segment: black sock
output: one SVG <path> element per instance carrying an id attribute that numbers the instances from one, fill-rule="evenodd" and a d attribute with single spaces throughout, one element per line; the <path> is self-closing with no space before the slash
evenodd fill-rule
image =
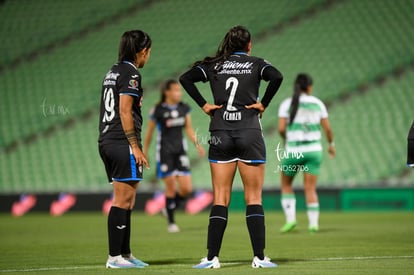
<path id="1" fill-rule="evenodd" d="M 175 198 L 176 208 L 178 208 L 185 199 L 185 197 L 181 196 L 177 191 Z"/>
<path id="2" fill-rule="evenodd" d="M 226 229 L 228 213 L 228 208 L 224 206 L 218 205 L 214 205 L 211 209 L 210 213 L 208 229 L 208 237 L 207 241 L 208 255 L 208 260 L 212 260 L 214 257 L 219 255 L 220 250 L 225 229 Z"/>
<path id="3" fill-rule="evenodd" d="M 109 213 L 108 218 L 108 232 L 109 248 L 109 252 L 110 256 L 116 256 L 121 254 L 122 246 L 127 225 L 127 210 L 112 206 Z"/>
<path id="4" fill-rule="evenodd" d="M 131 216 L 132 210 L 127 210 L 126 214 L 126 225 L 127 227 L 125 229 L 123 241 L 121 249 L 121 254 L 125 256 L 127 256 L 131 253 L 130 244 L 131 225 Z"/>
<path id="5" fill-rule="evenodd" d="M 265 221 L 263 209 L 262 205 L 247 205 L 246 210 L 246 222 L 248 229 L 249 233 L 254 254 L 254 256 L 257 256 L 260 260 L 264 260 L 265 237 Z"/>
<path id="6" fill-rule="evenodd" d="M 177 205 L 176 204 L 175 198 L 170 198 L 166 197 L 166 209 L 167 213 L 168 223 L 171 224 L 175 223 L 174 212 L 176 208 Z"/>

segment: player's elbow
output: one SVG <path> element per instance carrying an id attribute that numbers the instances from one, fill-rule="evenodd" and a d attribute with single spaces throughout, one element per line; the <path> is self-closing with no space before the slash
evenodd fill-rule
<path id="1" fill-rule="evenodd" d="M 279 127 L 278 130 L 279 135 L 283 138 L 285 138 L 286 134 L 286 129 L 282 127 Z"/>
<path id="2" fill-rule="evenodd" d="M 274 67 L 270 66 L 268 67 L 266 67 L 263 74 L 263 79 L 266 81 L 268 81 L 276 83 L 282 83 L 283 79 L 283 76 L 281 72 Z"/>
<path id="3" fill-rule="evenodd" d="M 191 84 L 191 81 L 187 73 L 184 74 L 179 77 L 179 81 L 182 86 L 184 87 L 188 85 L 190 82 Z"/>

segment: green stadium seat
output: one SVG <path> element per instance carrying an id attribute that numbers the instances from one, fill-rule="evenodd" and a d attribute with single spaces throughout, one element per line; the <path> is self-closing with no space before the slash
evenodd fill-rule
<path id="1" fill-rule="evenodd" d="M 326 154 L 319 181 L 321 186 L 362 186 L 389 180 L 395 185 L 403 184 L 412 185 L 414 178 L 412 171 L 402 178 L 397 176 L 404 172 L 406 132 L 412 120 L 412 104 L 413 71 L 378 86 L 371 86 L 366 93 L 359 93 L 358 87 L 413 61 L 414 57 L 414 30 L 411 15 L 414 10 L 414 1 L 345 1 L 328 5 L 323 0 L 301 1 L 226 1 L 214 0 L 205 5 L 196 5 L 190 0 L 180 0 L 179 4 L 175 1 L 157 1 L 91 32 L 77 40 L 61 46 L 11 70 L 5 70 L 0 73 L 0 116 L 3 122 L 0 140 L 0 150 L 16 142 L 20 144 L 13 152 L 0 154 L 0 193 L 73 191 L 84 192 L 107 192 L 111 187 L 107 185 L 103 166 L 97 151 L 97 121 L 101 79 L 117 57 L 117 50 L 120 34 L 127 29 L 138 28 L 146 30 L 154 39 L 151 60 L 142 71 L 145 94 L 143 112 L 145 120 L 150 107 L 158 101 L 160 82 L 177 75 L 187 69 L 192 62 L 214 53 L 220 40 L 230 26 L 240 24 L 248 26 L 253 34 L 253 55 L 265 57 L 283 72 L 285 80 L 262 120 L 267 144 L 268 166 L 265 178 L 267 188 L 278 187 L 280 183 L 274 151 L 280 139 L 276 131 L 278 106 L 282 99 L 291 95 L 294 78 L 298 72 L 308 71 L 314 78 L 314 94 L 326 102 L 334 102 L 329 111 L 336 138 L 338 157 L 331 161 Z M 34 1 L 23 0 L 3 2 L 0 15 L 3 19 L 2 32 L 4 38 L 0 50 L 5 54 L 0 57 L 0 66 L 63 38 L 83 31 L 123 10 L 140 5 L 134 1 L 80 1 Z M 210 173 L 207 158 L 196 162 L 192 169 L 194 188 L 210 188 Z M 188 96 L 184 94 L 184 100 L 192 106 L 193 127 L 208 137 L 208 118 Z M 42 105 L 45 101 L 46 107 L 67 108 L 69 113 L 44 115 Z M 155 174 L 154 141 L 150 149 L 151 170 L 144 172 L 152 178 Z M 206 98 L 212 98 L 207 84 L 199 86 Z M 192 161 L 197 159 L 197 151 L 189 144 L 189 154 Z M 350 99 L 345 101 L 338 100 L 343 92 L 348 92 Z M 62 127 L 69 120 L 77 121 L 72 127 Z M 81 119 L 85 112 L 94 113 L 91 118 Z M 22 143 L 32 136 L 38 136 L 33 142 Z M 48 137 L 47 129 L 57 128 Z M 309 8 L 314 11 L 301 17 Z M 283 22 L 283 29 L 275 30 Z M 236 187 L 241 188 L 238 177 Z M 263 96 L 265 84 L 260 89 Z M 288 21 L 295 16 L 298 20 Z M 79 14 L 78 6 L 83 8 Z"/>

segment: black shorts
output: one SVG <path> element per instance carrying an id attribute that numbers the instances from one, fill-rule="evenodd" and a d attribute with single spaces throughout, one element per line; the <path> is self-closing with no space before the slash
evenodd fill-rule
<path id="1" fill-rule="evenodd" d="M 106 144 L 102 145 L 99 145 L 99 152 L 102 159 L 104 163 L 109 183 L 110 182 L 114 181 L 125 182 L 133 182 L 142 180 L 142 173 L 143 169 L 142 166 L 136 164 L 136 162 L 129 145 L 123 144 Z"/>
<path id="2" fill-rule="evenodd" d="M 209 152 L 209 161 L 215 163 L 224 163 L 238 161 L 242 161 L 248 163 L 266 163 L 266 153 L 264 140 L 262 132 L 260 129 L 241 129 L 239 130 L 221 130 L 211 131 Z"/>
<path id="3" fill-rule="evenodd" d="M 185 151 L 178 153 L 169 153 L 161 151 L 159 155 L 159 159 L 157 159 L 157 174 L 159 178 L 163 178 L 169 176 L 182 176 L 190 174 L 190 166 L 189 159 Z"/>

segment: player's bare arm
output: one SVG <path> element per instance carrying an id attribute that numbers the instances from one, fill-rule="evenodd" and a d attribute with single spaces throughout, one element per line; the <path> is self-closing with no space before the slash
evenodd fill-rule
<path id="1" fill-rule="evenodd" d="M 120 103 L 119 109 L 122 126 L 126 137 L 131 147 L 132 152 L 135 158 L 137 164 L 145 166 L 147 168 L 149 168 L 149 164 L 147 159 L 139 147 L 134 125 L 134 119 L 133 121 L 132 111 L 133 97 L 128 95 L 124 95 L 120 97 Z"/>

